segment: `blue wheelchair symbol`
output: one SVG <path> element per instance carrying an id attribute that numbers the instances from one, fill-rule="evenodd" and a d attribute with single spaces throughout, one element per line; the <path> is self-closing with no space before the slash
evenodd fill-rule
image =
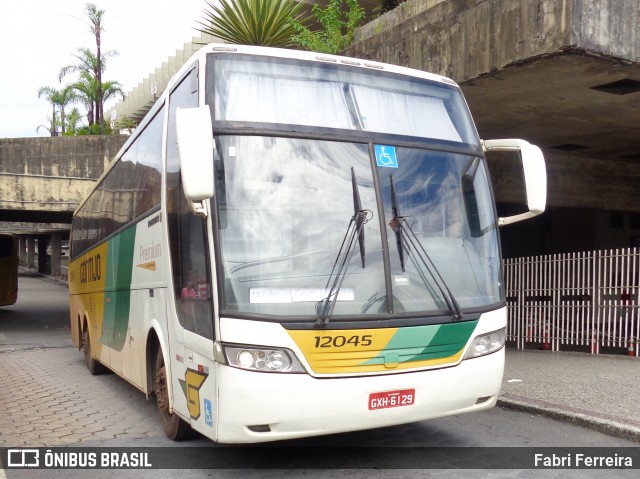
<path id="1" fill-rule="evenodd" d="M 212 426 L 213 424 L 212 408 L 212 404 L 210 400 L 206 399 L 204 399 L 205 415 L 205 422 L 208 426 Z"/>
<path id="2" fill-rule="evenodd" d="M 398 168 L 397 156 L 396 155 L 396 150 L 394 146 L 384 145 L 375 145 L 375 152 L 377 165 L 381 167 Z"/>

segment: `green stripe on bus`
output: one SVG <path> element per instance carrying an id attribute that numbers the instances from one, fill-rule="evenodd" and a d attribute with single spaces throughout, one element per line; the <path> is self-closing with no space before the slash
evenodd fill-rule
<path id="1" fill-rule="evenodd" d="M 476 327 L 478 320 L 464 322 L 403 328 L 399 328 L 397 332 L 381 352 L 375 357 L 361 364 L 363 365 L 384 364 L 385 356 L 390 352 L 397 352 L 400 363 L 412 362 L 433 359 L 439 359 L 451 357 L 463 349 Z"/>
<path id="2" fill-rule="evenodd" d="M 101 339 L 101 343 L 119 352 L 123 347 L 126 339 L 130 313 L 131 283 L 133 263 L 133 252 L 135 243 L 136 227 L 131 227 L 110 240 L 108 246 L 105 291 L 105 298 L 103 328 Z"/>
<path id="3" fill-rule="evenodd" d="M 440 325 L 437 329 L 435 334 L 430 342 L 419 355 L 411 359 L 412 361 L 424 359 L 441 358 L 451 356 L 462 350 L 465 346 L 476 327 L 478 320 L 454 323 Z"/>

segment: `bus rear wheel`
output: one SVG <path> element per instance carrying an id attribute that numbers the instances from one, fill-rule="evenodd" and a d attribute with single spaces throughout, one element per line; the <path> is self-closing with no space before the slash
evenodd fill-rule
<path id="1" fill-rule="evenodd" d="M 162 351 L 159 349 L 156 356 L 155 369 L 155 395 L 160 421 L 167 437 L 175 441 L 186 439 L 192 436 L 192 430 L 189 424 L 176 415 L 170 412 L 169 401 L 169 396 L 166 371 Z"/>
<path id="2" fill-rule="evenodd" d="M 82 348 L 84 352 L 85 358 L 85 363 L 91 375 L 97 375 L 101 374 L 105 372 L 105 367 L 98 361 L 92 357 L 91 349 L 90 336 L 89 338 L 88 324 L 84 329 L 82 340 Z"/>

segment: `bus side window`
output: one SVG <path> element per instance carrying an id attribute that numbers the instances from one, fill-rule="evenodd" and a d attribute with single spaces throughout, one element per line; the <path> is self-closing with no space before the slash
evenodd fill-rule
<path id="1" fill-rule="evenodd" d="M 213 339 L 213 325 L 210 289 L 211 282 L 208 273 L 209 256 L 206 245 L 206 234 L 205 219 L 193 213 L 182 192 L 180 187 L 180 200 L 178 224 L 178 233 L 179 275 L 174 277 L 176 296 L 177 315 L 182 326 L 186 329 L 209 339 Z"/>
<path id="2" fill-rule="evenodd" d="M 192 108 L 198 106 L 198 96 L 196 86 L 197 69 L 195 67 L 170 94 L 167 140 L 167 174 L 166 187 L 168 224 L 174 295 L 178 319 L 182 327 L 206 338 L 213 339 L 213 325 L 210 268 L 208 267 L 210 259 L 206 239 L 206 227 L 204 219 L 193 214 L 182 190 L 180 174 L 179 155 L 177 146 L 175 116 L 177 108 Z"/>

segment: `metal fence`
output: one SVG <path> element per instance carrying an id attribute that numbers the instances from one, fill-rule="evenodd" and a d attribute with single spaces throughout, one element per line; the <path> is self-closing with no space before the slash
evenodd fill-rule
<path id="1" fill-rule="evenodd" d="M 508 309 L 507 341 L 514 343 L 518 349 L 539 348 L 556 351 L 573 349 L 582 350 L 587 349 L 593 354 L 599 354 L 603 348 L 607 352 L 618 352 L 637 357 L 640 336 L 639 305 L 640 283 L 640 248 L 621 249 L 548 255 L 504 260 L 505 285 Z"/>

